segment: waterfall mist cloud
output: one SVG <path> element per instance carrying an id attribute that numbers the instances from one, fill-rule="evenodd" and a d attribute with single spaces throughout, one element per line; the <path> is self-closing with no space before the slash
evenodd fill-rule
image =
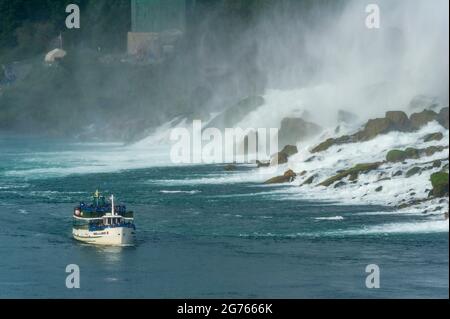
<path id="1" fill-rule="evenodd" d="M 448 41 L 449 31 L 448 1 L 438 0 L 389 1 L 385 0 L 373 2 L 380 7 L 380 29 L 370 29 L 365 26 L 367 1 L 355 0 L 353 1 L 319 1 L 304 14 L 301 5 L 282 1 L 279 5 L 260 14 L 256 24 L 242 35 L 237 47 L 241 50 L 256 43 L 257 49 L 256 62 L 267 78 L 267 89 L 303 89 L 307 103 L 298 102 L 307 110 L 319 113 L 314 120 L 327 124 L 333 123 L 338 109 L 346 109 L 365 117 L 382 115 L 386 110 L 399 109 L 406 110 L 411 99 L 418 95 L 435 96 L 443 106 L 448 104 L 449 67 L 448 63 L 449 49 Z M 280 105 L 281 109 L 294 107 L 292 105 Z"/>

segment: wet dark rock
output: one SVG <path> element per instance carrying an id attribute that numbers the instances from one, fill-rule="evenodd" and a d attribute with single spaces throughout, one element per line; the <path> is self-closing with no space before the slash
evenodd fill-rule
<path id="1" fill-rule="evenodd" d="M 399 205 L 396 207 L 400 209 L 409 207 L 418 205 L 427 201 L 429 201 L 429 199 L 428 198 L 424 198 L 420 199 L 413 199 L 407 203 L 405 199 L 404 198 L 401 202 L 403 203 Z"/>
<path id="2" fill-rule="evenodd" d="M 402 111 L 389 111 L 387 112 L 386 113 L 385 118 L 390 120 L 391 124 L 391 128 L 392 130 L 396 130 L 404 132 L 410 131 L 411 129 L 411 124 L 409 119 L 406 113 Z"/>
<path id="3" fill-rule="evenodd" d="M 392 150 L 387 153 L 386 157 L 386 161 L 391 162 L 402 162 L 406 160 L 407 159 L 418 159 L 420 156 L 420 150 L 413 148 L 408 148 L 404 151 L 400 150 Z"/>
<path id="4" fill-rule="evenodd" d="M 431 192 L 432 196 L 437 197 L 444 197 L 449 195 L 449 175 L 448 173 L 440 172 L 436 172 L 438 173 L 433 173 L 430 178 L 433 188 Z"/>
<path id="5" fill-rule="evenodd" d="M 334 186 L 334 188 L 338 188 L 342 187 L 346 185 L 346 183 L 342 181 L 337 182 Z"/>
<path id="6" fill-rule="evenodd" d="M 430 146 L 424 149 L 408 148 L 403 151 L 401 150 L 392 150 L 387 153 L 386 157 L 386 161 L 391 162 L 402 162 L 408 159 L 417 159 L 423 156 L 431 156 L 438 152 L 441 152 L 448 147 L 440 146 Z"/>
<path id="7" fill-rule="evenodd" d="M 319 186 L 325 186 L 327 187 L 335 183 L 335 182 L 352 175 L 355 176 L 366 173 L 378 168 L 382 163 L 381 162 L 378 162 L 374 163 L 370 163 L 358 164 L 351 168 L 343 171 L 335 175 L 320 183 Z"/>
<path id="8" fill-rule="evenodd" d="M 447 129 L 449 129 L 449 107 L 446 107 L 441 109 L 438 115 L 438 117 L 437 119 L 439 123 L 440 124 Z"/>
<path id="9" fill-rule="evenodd" d="M 403 175 L 403 171 L 399 170 L 400 171 L 396 171 L 393 175 L 394 177 L 401 176 Z"/>
<path id="10" fill-rule="evenodd" d="M 424 142 L 437 141 L 439 141 L 443 139 L 443 134 L 440 132 L 435 132 L 437 133 L 432 133 L 427 135 L 423 138 Z"/>
<path id="11" fill-rule="evenodd" d="M 270 166 L 272 166 L 284 164 L 288 162 L 288 155 L 282 152 L 277 152 L 272 158 L 270 164 Z"/>
<path id="12" fill-rule="evenodd" d="M 288 162 L 288 158 L 293 155 L 297 153 L 298 151 L 297 147 L 293 145 L 286 145 L 282 150 L 274 155 L 270 163 L 271 166 L 283 164 Z"/>
<path id="13" fill-rule="evenodd" d="M 281 152 L 286 154 L 289 157 L 298 153 L 298 150 L 296 146 L 294 145 L 286 145 L 281 151 Z"/>
<path id="14" fill-rule="evenodd" d="M 417 130 L 429 123 L 429 122 L 434 121 L 438 119 L 438 115 L 436 112 L 429 110 L 425 110 L 419 113 L 414 113 L 410 116 L 410 120 L 412 129 Z"/>
<path id="15" fill-rule="evenodd" d="M 237 167 L 235 165 L 229 164 L 225 166 L 224 169 L 226 171 L 233 171 L 237 169 Z"/>
<path id="16" fill-rule="evenodd" d="M 403 162 L 406 158 L 406 153 L 400 150 L 392 150 L 388 152 L 386 156 L 386 160 L 389 162 Z"/>
<path id="17" fill-rule="evenodd" d="M 258 160 L 256 160 L 256 163 L 258 168 L 262 167 L 266 167 L 270 166 L 270 162 L 262 162 Z"/>
<path id="18" fill-rule="evenodd" d="M 376 188 L 375 191 L 377 192 L 381 192 L 383 190 L 383 186 L 380 186 Z"/>
<path id="19" fill-rule="evenodd" d="M 432 167 L 434 168 L 438 168 L 441 167 L 442 163 L 442 161 L 440 160 L 435 160 L 433 163 Z"/>
<path id="20" fill-rule="evenodd" d="M 421 172 L 421 168 L 419 167 L 414 167 L 410 169 L 406 172 L 405 177 L 406 175 L 406 179 L 407 178 L 411 177 Z"/>
<path id="21" fill-rule="evenodd" d="M 324 151 L 331 147 L 331 146 L 345 144 L 349 143 L 356 142 L 356 141 L 353 137 L 348 135 L 346 135 L 336 138 L 330 138 L 323 142 L 318 145 L 311 150 L 311 153 L 315 153 Z"/>
<path id="22" fill-rule="evenodd" d="M 440 152 L 449 147 L 439 146 L 430 146 L 423 150 L 421 150 L 421 153 L 426 155 L 427 156 L 431 156 L 435 154 L 436 153 Z"/>
<path id="23" fill-rule="evenodd" d="M 308 163 L 313 161 L 317 159 L 317 156 L 312 156 L 310 157 L 304 161 L 304 162 Z"/>
<path id="24" fill-rule="evenodd" d="M 274 177 L 263 183 L 266 184 L 273 184 L 288 183 L 294 181 L 297 175 L 290 169 L 283 174 L 284 175 Z"/>
<path id="25" fill-rule="evenodd" d="M 355 172 L 357 171 L 350 173 L 349 178 L 350 181 L 355 182 L 357 181 L 359 176 L 359 172 Z"/>
<path id="26" fill-rule="evenodd" d="M 367 141 L 372 139 L 381 134 L 385 134 L 388 133 L 393 130 L 393 124 L 389 119 L 385 118 L 378 118 L 376 119 L 372 119 L 367 122 L 363 130 L 357 133 L 356 134 L 356 140 L 359 141 Z"/>
<path id="27" fill-rule="evenodd" d="M 312 184 L 317 176 L 315 175 L 313 175 L 311 176 L 304 181 L 301 186 L 306 185 Z"/>

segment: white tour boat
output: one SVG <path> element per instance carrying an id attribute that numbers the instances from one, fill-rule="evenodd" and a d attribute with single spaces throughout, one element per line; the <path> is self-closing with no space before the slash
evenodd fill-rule
<path id="1" fill-rule="evenodd" d="M 127 211 L 125 205 L 115 205 L 114 200 L 114 195 L 111 195 L 110 202 L 106 201 L 104 196 L 101 196 L 97 190 L 94 194 L 92 204 L 88 204 L 81 202 L 79 206 L 75 207 L 73 217 L 73 237 L 77 240 L 87 243 L 101 245 L 125 246 L 133 244 L 135 234 L 134 215 L 132 211 Z"/>

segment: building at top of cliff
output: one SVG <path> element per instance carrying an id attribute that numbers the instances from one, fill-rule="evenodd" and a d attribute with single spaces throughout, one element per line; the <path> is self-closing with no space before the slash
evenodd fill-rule
<path id="1" fill-rule="evenodd" d="M 182 36 L 186 30 L 187 18 L 188 13 L 192 10 L 195 5 L 195 0 L 131 0 L 131 31 L 128 35 L 128 54 L 136 57 L 140 60 L 145 61 L 151 60 L 153 61 L 158 60 L 169 54 L 175 50 L 176 43 Z"/>

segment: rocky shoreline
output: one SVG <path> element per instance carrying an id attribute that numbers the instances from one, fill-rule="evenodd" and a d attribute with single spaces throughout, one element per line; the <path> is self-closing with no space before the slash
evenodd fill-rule
<path id="1" fill-rule="evenodd" d="M 309 194 L 322 194 L 328 198 L 344 198 L 350 201 L 373 203 L 382 202 L 398 210 L 419 210 L 424 213 L 441 214 L 448 220 L 449 188 L 449 107 L 444 107 L 438 112 L 427 109 L 409 116 L 403 111 L 388 111 L 384 118 L 370 119 L 357 131 L 348 135 L 330 137 L 323 141 L 298 149 L 296 145 L 286 145 L 279 153 L 274 154 L 270 163 L 257 162 L 257 168 L 262 169 L 272 164 L 275 157 L 278 161 L 277 171 L 281 173 L 265 181 L 264 184 L 287 184 L 295 186 Z M 373 161 L 358 162 L 359 158 L 373 158 Z"/>

